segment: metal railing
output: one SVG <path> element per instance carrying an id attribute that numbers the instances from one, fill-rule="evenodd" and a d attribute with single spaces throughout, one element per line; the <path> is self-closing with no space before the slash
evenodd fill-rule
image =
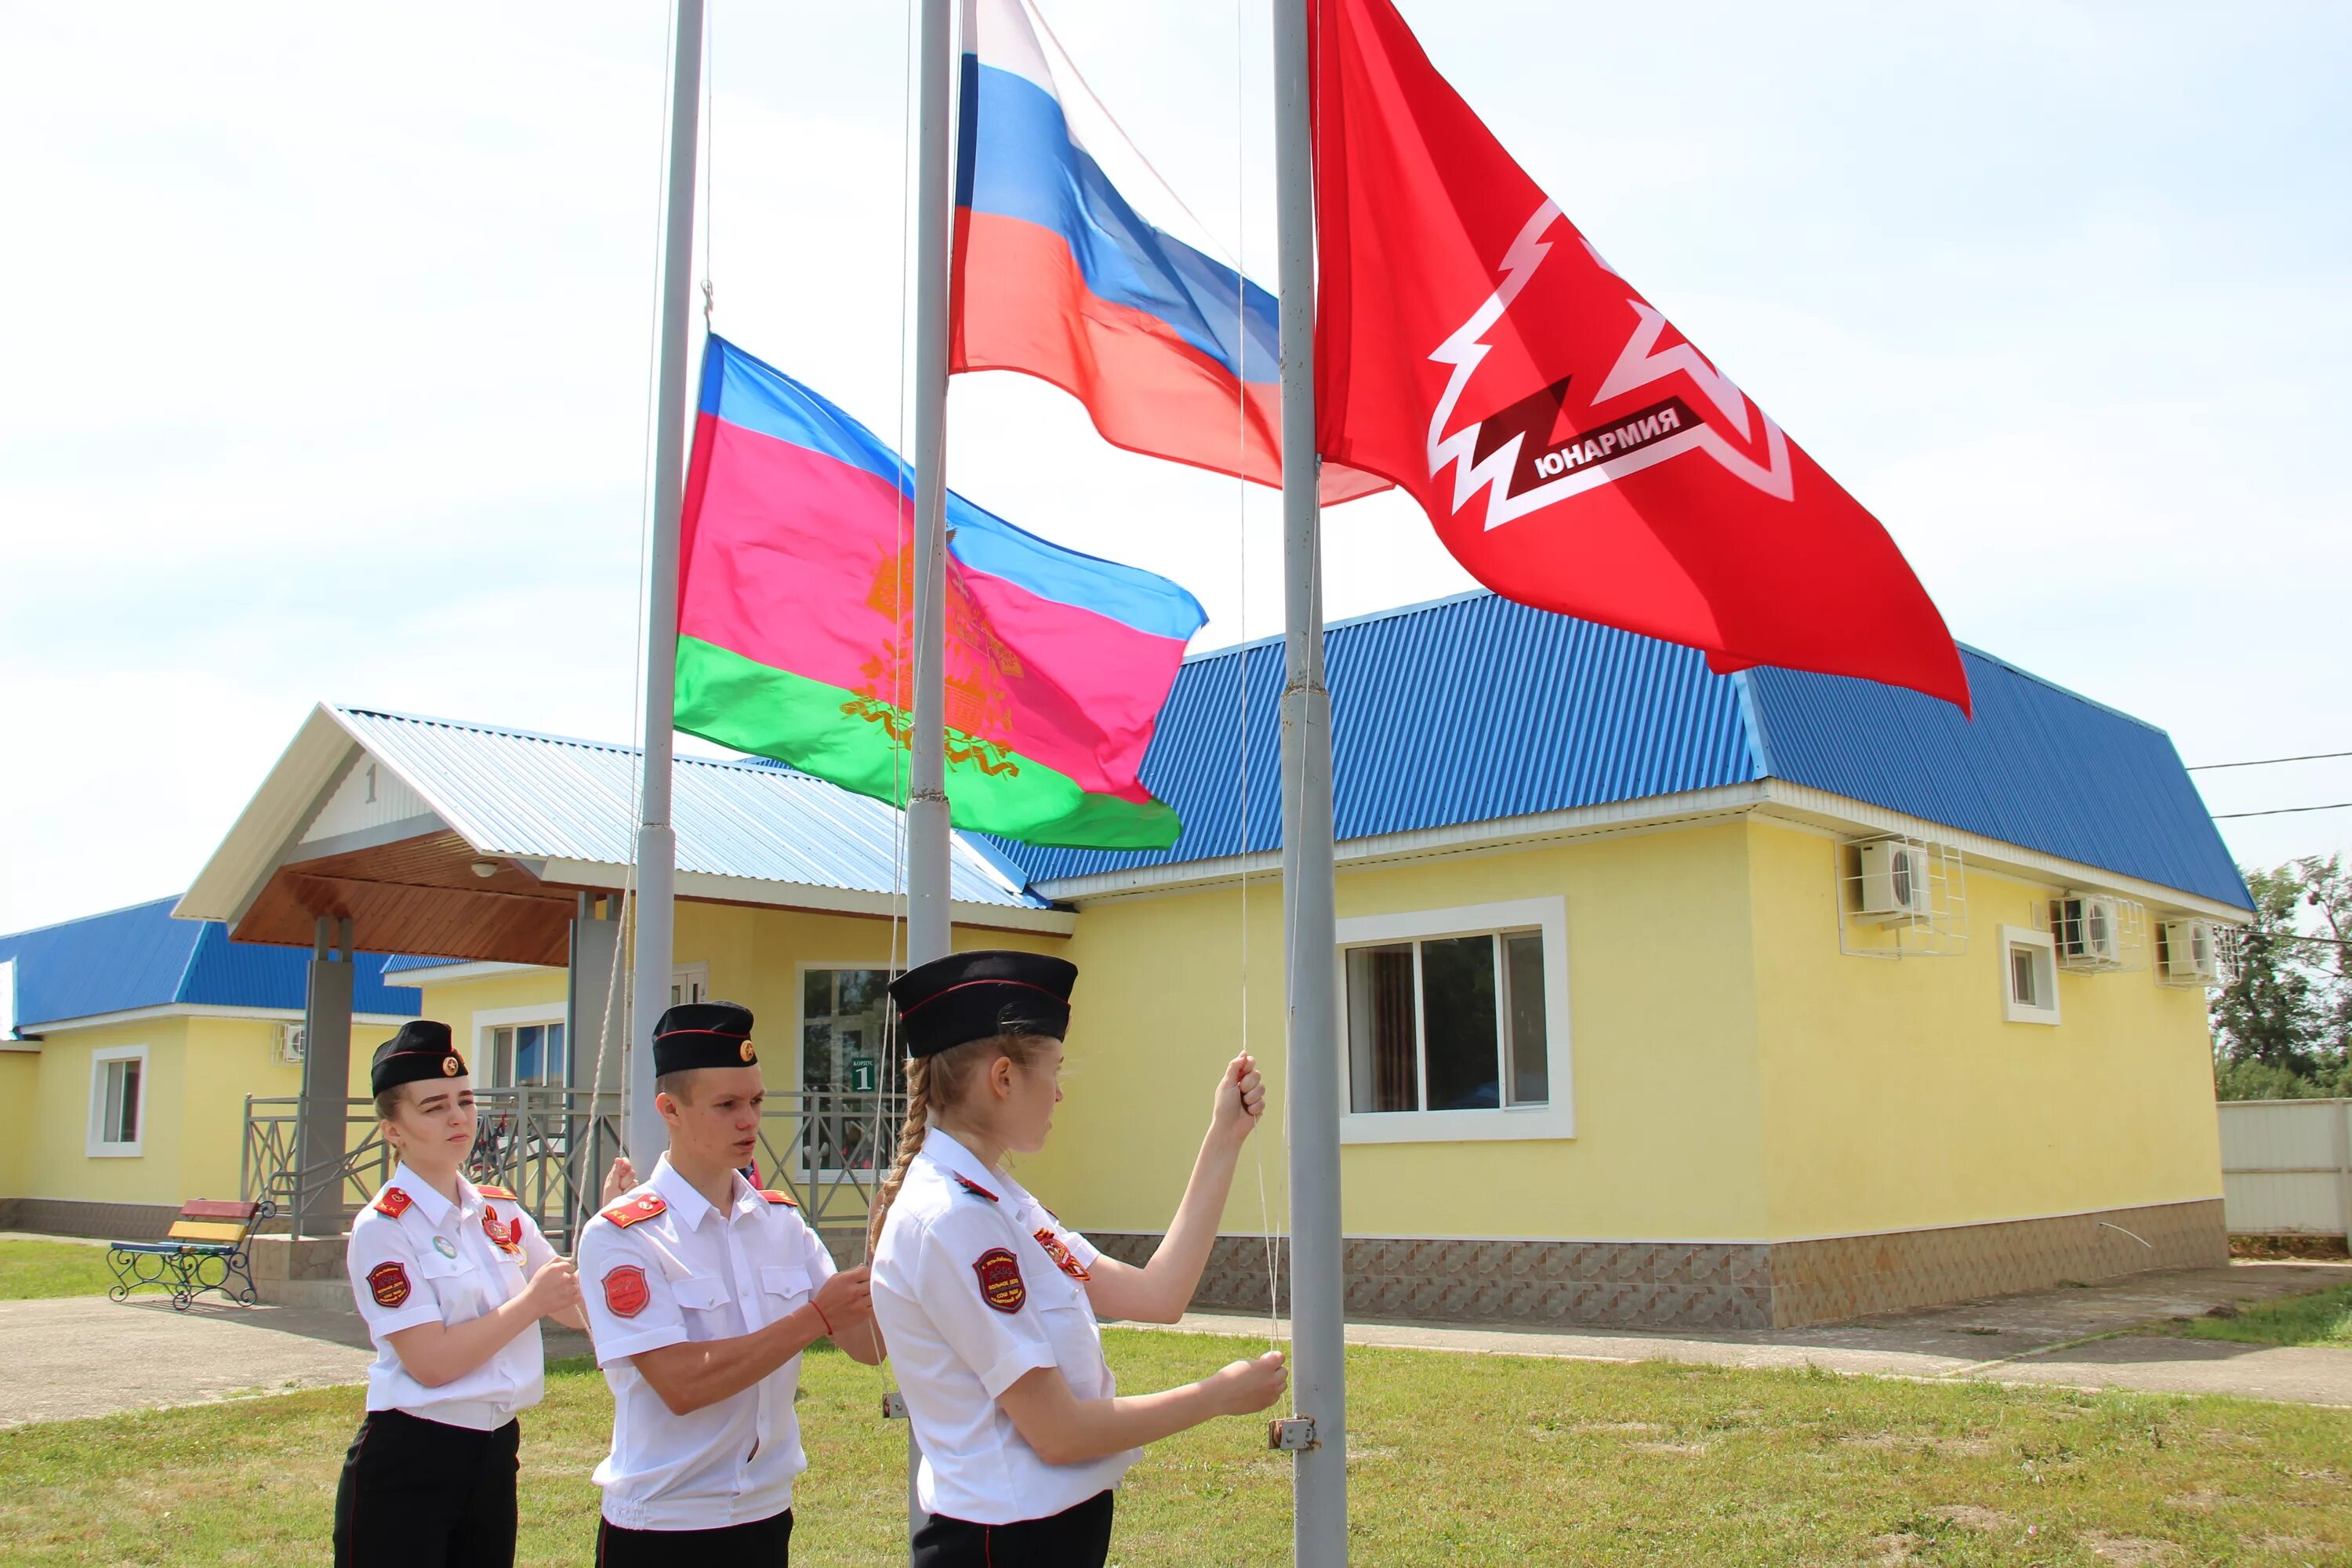
<path id="1" fill-rule="evenodd" d="M 575 1224 L 595 1206 L 604 1170 L 620 1149 L 620 1095 L 562 1088 L 478 1089 L 478 1129 L 465 1168 L 469 1179 L 510 1189 L 559 1250 L 570 1250 Z M 789 1192 L 810 1225 L 820 1229 L 863 1227 L 883 1164 L 886 1168 L 904 1112 L 904 1095 L 771 1091 L 764 1103 L 757 1163 L 761 1184 Z M 355 1214 L 390 1178 L 397 1158 L 384 1142 L 370 1100 L 347 1100 L 345 1149 L 340 1160 L 308 1172 L 296 1166 L 299 1097 L 247 1097 L 240 1170 L 241 1198 L 274 1201 L 281 1216 L 291 1215 L 299 1191 L 334 1183 L 344 1215 Z"/>

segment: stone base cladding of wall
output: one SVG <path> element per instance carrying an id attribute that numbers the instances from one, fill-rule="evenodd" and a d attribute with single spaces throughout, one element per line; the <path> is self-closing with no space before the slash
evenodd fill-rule
<path id="1" fill-rule="evenodd" d="M 162 1239 L 178 1215 L 177 1205 L 33 1198 L 0 1199 L 0 1228 L 50 1235 L 131 1241 Z"/>
<path id="2" fill-rule="evenodd" d="M 1772 1295 L 1774 1326 L 1798 1326 L 1942 1302 L 2098 1280 L 2149 1270 L 2228 1266 L 2229 1244 L 2221 1198 L 2082 1215 L 1876 1236 L 1784 1243 L 1773 1247 Z"/>
<path id="3" fill-rule="evenodd" d="M 2224 1265 L 2228 1255 L 2220 1199 L 2065 1217 L 1769 1245 L 1349 1237 L 1344 1244 L 1345 1307 L 1349 1315 L 1451 1321 L 1701 1330 L 1785 1328 L 2157 1269 Z M 1196 1306 L 1269 1311 L 1269 1247 L 1263 1237 L 1223 1236 L 1213 1246 Z M 1160 1237 L 1145 1233 L 1088 1233 L 1104 1253 L 1136 1265 L 1146 1261 Z M 1287 1311 L 1288 1247 L 1279 1238 L 1271 1246 L 1273 1297 Z"/>

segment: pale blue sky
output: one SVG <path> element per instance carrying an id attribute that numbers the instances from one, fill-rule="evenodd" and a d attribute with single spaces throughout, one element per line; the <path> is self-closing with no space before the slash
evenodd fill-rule
<path id="1" fill-rule="evenodd" d="M 0 131 L 9 223 L 0 271 L 0 509 L 8 589 L 0 637 L 11 756 L 0 773 L 0 931 L 181 889 L 318 699 L 617 739 L 632 731 L 637 539 L 664 41 L 660 7 L 642 3 L 490 9 L 0 5 Z M 1403 1 L 1433 57 L 1615 264 L 1889 525 L 1961 637 L 2169 729 L 2190 763 L 2352 748 L 2342 621 L 2352 563 L 2339 460 L 2352 356 L 2351 11 L 2309 4 L 2222 14 L 2186 5 L 1691 6 L 1637 12 L 1489 0 Z M 891 434 L 898 428 L 905 51 L 902 7 L 715 3 L 716 116 L 709 223 L 719 328 Z M 1104 447 L 1069 399 L 1016 376 L 960 379 L 951 417 L 951 483 L 1028 528 L 1176 575 L 1213 611 L 1199 647 L 1278 626 L 1273 497 L 1240 487 Z M 1100 96 L 1206 224 L 1273 277 L 1264 4 L 1045 5 Z M 1383 497 L 1329 516 L 1330 612 L 1354 614 L 1467 586 L 1409 503 Z M 2217 812 L 2352 799 L 2352 762 L 2201 776 Z M 2245 859 L 2352 847 L 2352 811 L 2224 825 Z"/>

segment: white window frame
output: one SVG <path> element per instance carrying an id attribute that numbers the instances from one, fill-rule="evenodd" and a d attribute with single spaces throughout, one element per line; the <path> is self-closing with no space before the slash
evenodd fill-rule
<path id="1" fill-rule="evenodd" d="M 1999 973 L 2005 1022 L 2053 1026 L 2061 1023 L 2054 940 L 2052 933 L 2024 927 L 2000 926 Z M 2036 985 L 2047 985 L 2048 1005 L 2044 1007 L 2020 1000 L 2013 986 L 2013 954 L 2021 948 L 2034 952 Z"/>
<path id="2" fill-rule="evenodd" d="M 565 1086 L 571 1083 L 571 1042 L 568 1026 L 568 1008 L 562 1001 L 476 1011 L 472 1014 L 473 1048 L 466 1059 L 477 1090 L 491 1088 L 486 1068 L 493 1060 L 495 1030 L 504 1027 L 556 1025 L 567 1025 Z"/>
<path id="3" fill-rule="evenodd" d="M 793 997 L 794 1019 L 791 1044 L 792 1082 L 805 1115 L 808 1088 L 804 1076 L 804 1037 L 809 1018 L 806 1010 L 806 977 L 810 973 L 862 970 L 881 972 L 887 978 L 892 968 L 888 960 L 801 960 L 794 964 Z M 837 1168 L 806 1166 L 798 1177 L 819 1183 L 841 1183 L 853 1177 L 869 1182 L 877 1173 L 869 1167 L 848 1173 Z M 897 1076 L 881 1040 L 874 1041 L 877 1063 L 877 1086 L 890 1084 Z M 887 1123 L 881 1130 L 880 1141 L 875 1158 L 881 1165 L 887 1166 L 887 1152 L 894 1149 L 898 1128 Z"/>
<path id="4" fill-rule="evenodd" d="M 1338 997 L 1341 1142 L 1360 1144 L 1572 1139 L 1576 1134 L 1565 897 L 1546 898 L 1352 918 L 1339 921 Z M 1350 948 L 1528 929 L 1539 931 L 1542 941 L 1549 1103 L 1542 1105 L 1456 1110 L 1353 1113 L 1348 1045 L 1350 1037 L 1346 952 Z"/>
<path id="5" fill-rule="evenodd" d="M 677 999 L 673 1005 L 683 1005 L 710 1000 L 712 995 L 709 980 L 709 965 L 706 960 L 675 964 L 672 972 L 671 987 Z M 699 997 L 695 994 L 697 986 L 700 992 Z"/>
<path id="6" fill-rule="evenodd" d="M 145 1106 L 150 1079 L 150 1047 L 142 1044 L 96 1048 L 91 1054 L 91 1088 L 86 1124 L 86 1156 L 91 1158 L 136 1158 L 143 1155 L 143 1137 L 146 1125 Z M 110 1063 L 132 1061 L 139 1063 L 139 1086 L 134 1115 L 138 1137 L 129 1142 L 108 1141 L 100 1137 L 106 1098 L 107 1068 Z"/>

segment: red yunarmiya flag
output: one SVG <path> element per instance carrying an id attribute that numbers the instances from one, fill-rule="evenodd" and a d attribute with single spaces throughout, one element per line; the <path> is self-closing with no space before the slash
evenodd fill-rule
<path id="1" fill-rule="evenodd" d="M 1962 662 L 1939 614 L 1885 529 L 1603 259 L 1433 68 L 1389 0 L 1315 0 L 1314 116 L 1320 293 L 1316 347 L 1318 447 L 1326 458 L 1388 478 L 1418 498 L 1449 551 L 1481 583 L 1516 601 L 1702 648 L 1718 671 L 1764 664 L 1871 679 L 1969 707 Z"/>

